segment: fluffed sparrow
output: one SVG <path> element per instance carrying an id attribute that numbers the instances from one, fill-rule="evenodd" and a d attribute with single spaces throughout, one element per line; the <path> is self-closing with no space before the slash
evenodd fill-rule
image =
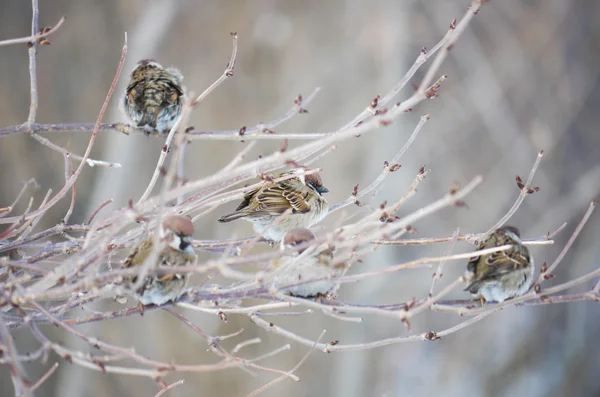
<path id="1" fill-rule="evenodd" d="M 148 133 L 157 131 L 161 133 L 168 133 L 181 116 L 182 108 L 185 98 L 185 90 L 181 84 L 183 77 L 177 69 L 171 68 L 164 68 L 154 60 L 145 59 L 138 62 L 131 75 L 130 81 L 120 102 L 121 110 L 128 120 L 134 127 L 143 129 Z"/>
<path id="2" fill-rule="evenodd" d="M 166 246 L 158 255 L 158 266 L 172 267 L 191 265 L 196 261 L 197 257 L 191 245 L 191 241 L 194 230 L 193 223 L 185 216 L 171 215 L 166 217 L 160 230 L 160 239 L 167 242 Z M 139 302 L 143 305 L 153 304 L 160 305 L 177 299 L 183 292 L 187 284 L 188 274 L 169 273 L 161 276 L 158 268 L 155 274 L 146 276 L 146 280 L 136 292 Z M 152 251 L 154 238 L 147 238 L 138 245 L 124 262 L 123 268 L 142 266 Z M 120 296 L 117 300 L 122 304 L 127 300 Z M 134 276 L 130 281 L 135 284 L 138 276 Z"/>
<path id="3" fill-rule="evenodd" d="M 502 302 L 508 299 L 520 296 L 527 292 L 532 282 L 534 273 L 534 261 L 529 252 L 528 248 L 523 245 L 518 229 L 510 226 L 503 226 L 492 233 L 479 244 L 478 250 L 496 247 L 509 244 L 513 245 L 512 249 L 471 258 L 466 269 L 473 274 L 470 284 L 465 290 L 488 301 Z"/>

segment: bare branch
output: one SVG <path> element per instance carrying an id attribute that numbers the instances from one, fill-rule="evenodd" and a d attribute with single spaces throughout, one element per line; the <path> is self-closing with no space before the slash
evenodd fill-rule
<path id="1" fill-rule="evenodd" d="M 65 16 L 62 16 L 53 28 L 45 28 L 40 31 L 32 31 L 32 36 L 22 37 L 23 38 L 9 39 L 0 41 L 0 46 L 4 46 L 18 44 L 26 43 L 29 45 L 33 45 L 33 43 L 47 42 L 46 44 L 50 44 L 48 43 L 46 38 L 57 31 L 62 25 L 66 20 Z"/>

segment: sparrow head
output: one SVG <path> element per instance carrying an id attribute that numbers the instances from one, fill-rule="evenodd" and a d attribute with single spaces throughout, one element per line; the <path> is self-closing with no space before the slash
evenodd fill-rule
<path id="1" fill-rule="evenodd" d="M 321 195 L 330 191 L 323 185 L 322 179 L 319 173 L 315 173 L 307 175 L 298 175 L 298 179 L 303 183 L 309 187 L 320 195 Z M 309 169 L 305 167 L 301 167 L 293 170 L 290 172 L 300 174 L 308 170 Z"/>
<path id="2" fill-rule="evenodd" d="M 161 231 L 161 237 L 167 240 L 170 247 L 177 250 L 188 253 L 194 253 L 193 249 L 191 245 L 192 236 L 194 232 L 194 226 L 190 219 L 186 217 L 178 215 L 169 215 L 164 219 Z"/>
<path id="3" fill-rule="evenodd" d="M 323 184 L 320 174 L 316 173 L 308 175 L 305 176 L 305 181 L 307 185 L 308 186 L 321 195 L 324 193 L 330 192 L 329 191 Z"/>
<path id="4" fill-rule="evenodd" d="M 142 70 L 163 69 L 162 65 L 154 60 L 155 59 L 143 59 L 139 61 L 136 64 L 134 68 L 134 72 L 140 70 Z"/>
<path id="5" fill-rule="evenodd" d="M 530 287 L 533 278 L 534 266 L 534 260 L 520 238 L 519 230 L 511 226 L 504 226 L 494 231 L 479 245 L 478 250 L 506 245 L 513 245 L 508 250 L 472 257 L 467 265 L 467 271 L 472 273 L 471 283 L 465 289 L 475 295 L 482 297 L 487 301 L 502 302 L 509 298 L 523 295 Z"/>
<path id="6" fill-rule="evenodd" d="M 167 77 L 168 81 L 172 79 L 175 84 L 180 84 L 183 79 L 183 76 L 179 70 L 173 67 L 165 68 L 159 63 L 153 59 L 143 59 L 137 62 L 132 72 L 132 80 L 137 80 L 145 78 Z"/>
<path id="7" fill-rule="evenodd" d="M 290 231 L 286 234 L 281 242 L 281 247 L 280 247 L 282 251 L 288 248 L 294 247 L 299 245 L 316 239 L 315 234 L 311 231 L 307 229 L 303 228 L 298 228 Z M 302 251 L 298 252 L 301 253 Z"/>
<path id="8" fill-rule="evenodd" d="M 495 231 L 495 233 L 508 235 L 507 236 L 511 239 L 520 242 L 520 234 L 519 230 L 515 227 L 511 226 L 503 226 Z"/>

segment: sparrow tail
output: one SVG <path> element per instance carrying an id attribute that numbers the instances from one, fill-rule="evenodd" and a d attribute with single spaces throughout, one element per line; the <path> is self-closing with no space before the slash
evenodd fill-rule
<path id="1" fill-rule="evenodd" d="M 476 294 L 479 290 L 481 285 L 481 281 L 479 280 L 477 280 L 468 285 L 464 290 L 464 291 L 468 291 L 473 294 Z"/>
<path id="2" fill-rule="evenodd" d="M 246 214 L 243 212 L 241 212 L 237 211 L 239 212 L 234 212 L 230 214 L 222 216 L 222 217 L 218 219 L 218 222 L 224 223 L 233 221 L 241 218 L 245 216 Z"/>
<path id="3" fill-rule="evenodd" d="M 142 127 L 146 125 L 147 125 L 153 128 L 156 128 L 157 113 L 157 109 L 154 107 L 150 107 L 149 105 L 144 111 L 140 120 L 137 125 L 137 127 Z"/>

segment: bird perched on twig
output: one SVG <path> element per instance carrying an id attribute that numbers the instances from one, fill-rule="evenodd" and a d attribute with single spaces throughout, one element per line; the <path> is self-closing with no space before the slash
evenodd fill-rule
<path id="1" fill-rule="evenodd" d="M 134 127 L 143 129 L 148 133 L 153 132 L 168 133 L 181 116 L 183 104 L 185 99 L 185 91 L 181 84 L 183 77 L 177 69 L 171 68 L 164 68 L 154 60 L 146 59 L 139 61 L 131 74 L 131 78 L 120 104 L 122 112 Z"/>
<path id="2" fill-rule="evenodd" d="M 502 302 L 508 299 L 523 295 L 528 291 L 532 282 L 534 273 L 534 261 L 529 252 L 528 248 L 523 245 L 518 229 L 510 226 L 504 226 L 493 232 L 479 244 L 478 250 L 486 249 L 510 244 L 514 246 L 507 250 L 471 258 L 467 266 L 467 271 L 474 273 L 470 284 L 465 290 L 488 301 Z"/>
<path id="3" fill-rule="evenodd" d="M 294 256 L 279 258 L 275 263 L 277 267 L 263 282 L 272 283 L 283 293 L 300 297 L 321 299 L 336 292 L 340 285 L 337 280 L 329 277 L 340 276 L 345 272 L 346 268 L 344 262 L 334 263 L 333 248 L 328 247 L 315 253 L 300 251 Z M 305 243 L 309 243 L 316 238 L 312 231 L 305 229 L 294 229 L 287 233 L 281 243 L 281 251 Z M 312 279 L 322 279 L 314 282 L 300 283 Z"/>
<path id="4" fill-rule="evenodd" d="M 191 241 L 194 227 L 190 219 L 184 216 L 170 215 L 165 218 L 160 231 L 160 240 L 166 242 L 166 246 L 159 254 L 157 259 L 159 266 L 172 267 L 191 265 L 196 261 L 197 257 L 191 245 Z M 146 280 L 136 292 L 139 302 L 143 305 L 153 304 L 160 305 L 177 299 L 184 291 L 187 284 L 188 274 L 169 273 L 160 275 L 160 268 L 151 275 L 146 276 Z M 142 241 L 138 245 L 124 262 L 123 268 L 128 268 L 142 266 L 153 250 L 153 237 Z M 126 303 L 124 297 L 118 297 L 117 302 Z M 137 275 L 130 280 L 131 284 L 137 282 Z"/>
<path id="5" fill-rule="evenodd" d="M 269 176 L 270 179 L 275 179 L 290 175 L 297 175 L 292 178 L 278 182 L 270 181 L 257 188 L 246 193 L 242 202 L 233 213 L 221 217 L 218 222 L 228 222 L 238 219 L 244 219 L 252 223 L 256 233 L 262 234 L 264 238 L 278 243 L 288 231 L 298 228 L 307 228 L 312 226 L 324 219 L 328 212 L 329 206 L 322 194 L 330 191 L 323 185 L 321 177 L 318 173 L 303 175 L 305 169 L 297 168 L 290 171 L 279 174 Z"/>

